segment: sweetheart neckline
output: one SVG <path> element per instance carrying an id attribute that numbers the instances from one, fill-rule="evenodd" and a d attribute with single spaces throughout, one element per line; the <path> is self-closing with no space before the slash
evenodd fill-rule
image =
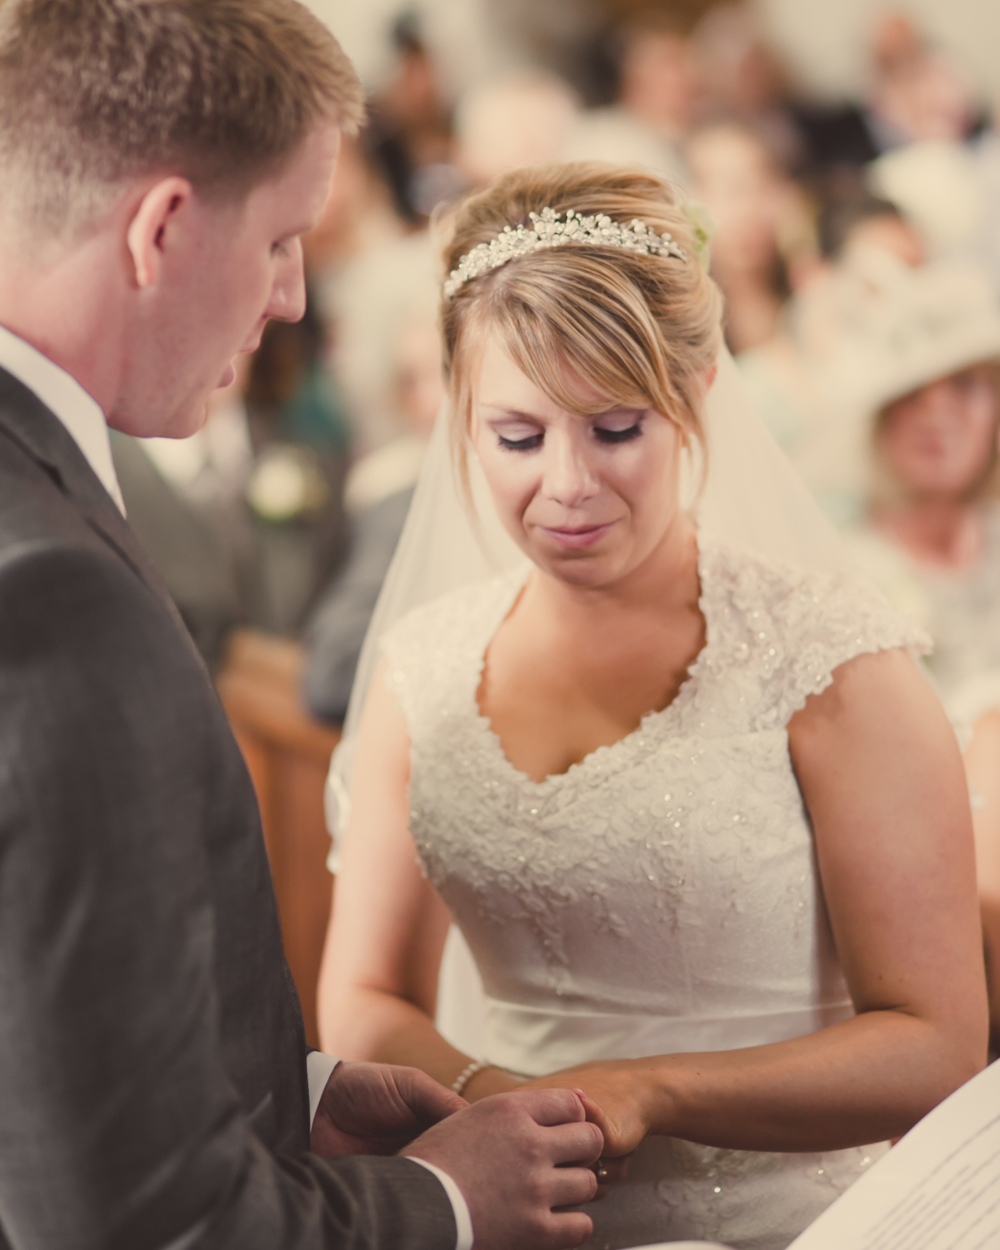
<path id="1" fill-rule="evenodd" d="M 634 746 L 644 749 L 648 745 L 642 738 L 643 734 L 660 736 L 660 732 L 693 701 L 707 657 L 717 641 L 707 604 L 709 574 L 703 546 L 698 542 L 699 608 L 705 620 L 705 643 L 687 669 L 687 673 L 670 702 L 663 708 L 651 710 L 643 715 L 635 728 L 612 743 L 599 745 L 561 772 L 548 774 L 539 781 L 510 761 L 500 736 L 479 706 L 478 694 L 483 678 L 488 650 L 499 629 L 510 613 L 533 567 L 530 563 L 520 566 L 510 578 L 509 589 L 498 605 L 499 611 L 491 618 L 490 631 L 475 665 L 475 679 L 471 693 L 473 717 L 504 769 L 519 783 L 539 791 L 555 788 L 569 778 L 589 770 L 594 761 L 604 762 Z"/>

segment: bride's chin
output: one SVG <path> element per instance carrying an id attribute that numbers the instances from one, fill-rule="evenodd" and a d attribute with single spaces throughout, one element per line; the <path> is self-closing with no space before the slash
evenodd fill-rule
<path id="1" fill-rule="evenodd" d="M 590 589 L 599 589 L 610 585 L 617 581 L 619 574 L 605 558 L 579 558 L 572 558 L 535 560 L 535 563 L 552 578 L 569 586 Z"/>

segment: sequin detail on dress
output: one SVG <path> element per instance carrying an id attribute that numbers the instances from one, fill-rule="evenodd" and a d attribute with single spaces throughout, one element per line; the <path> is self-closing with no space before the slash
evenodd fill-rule
<path id="1" fill-rule="evenodd" d="M 866 583 L 810 574 L 724 548 L 705 545 L 698 561 L 707 641 L 674 701 L 616 744 L 598 749 L 566 772 L 536 782 L 512 766 L 476 702 L 485 651 L 522 587 L 528 568 L 464 589 L 409 614 L 384 639 L 389 681 L 404 711 L 411 737 L 411 829 L 423 867 L 464 931 L 488 992 L 487 1058 L 533 1076 L 591 1059 L 760 1044 L 798 1035 L 852 1014 L 817 878 L 810 826 L 789 758 L 786 723 L 808 698 L 831 684 L 834 668 L 857 655 L 899 645 L 925 651 L 927 637 Z M 868 1151 L 802 1156 L 722 1151 L 656 1138 L 640 1149 L 627 1184 L 598 1209 L 594 1245 L 634 1245 L 681 1236 L 709 1238 L 756 1250 L 784 1247 L 858 1172 Z"/>

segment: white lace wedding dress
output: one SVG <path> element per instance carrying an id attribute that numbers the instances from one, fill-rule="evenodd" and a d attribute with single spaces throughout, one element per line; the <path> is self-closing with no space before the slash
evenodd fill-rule
<path id="1" fill-rule="evenodd" d="M 388 680 L 404 711 L 412 741 L 411 829 L 424 868 L 459 924 L 479 966 L 486 992 L 485 1058 L 518 1074 L 541 1075 L 591 1059 L 737 1048 L 794 1038 L 853 1015 L 825 914 L 809 822 L 789 759 L 786 723 L 811 693 L 825 689 L 835 667 L 857 654 L 900 645 L 923 651 L 926 636 L 864 584 L 800 571 L 702 543 L 699 573 L 708 640 L 675 700 L 614 746 L 600 748 L 564 773 L 536 783 L 511 765 L 476 701 L 485 651 L 531 570 L 527 566 L 437 600 L 407 615 L 384 638 Z M 883 1147 L 804 1155 L 733 1151 L 650 1137 L 633 1158 L 628 1179 L 595 1208 L 594 1249 L 690 1238 L 717 1240 L 743 1250 L 781 1250 L 877 1157 Z"/>

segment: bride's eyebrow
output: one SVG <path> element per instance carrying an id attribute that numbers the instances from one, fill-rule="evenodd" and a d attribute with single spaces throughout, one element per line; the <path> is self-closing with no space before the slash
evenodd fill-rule
<path id="1" fill-rule="evenodd" d="M 488 403 L 480 403 L 479 412 L 486 421 L 500 421 L 521 422 L 535 424 L 545 424 L 545 418 L 539 415 Z M 597 413 L 576 413 L 580 420 L 591 422 L 597 422 L 611 418 L 626 417 L 636 422 L 648 411 L 648 407 L 617 406 Z"/>
<path id="2" fill-rule="evenodd" d="M 538 416 L 518 410 L 504 407 L 499 405 L 481 404 L 480 411 L 495 419 L 508 419 L 529 422 L 539 422 L 543 419 Z"/>

